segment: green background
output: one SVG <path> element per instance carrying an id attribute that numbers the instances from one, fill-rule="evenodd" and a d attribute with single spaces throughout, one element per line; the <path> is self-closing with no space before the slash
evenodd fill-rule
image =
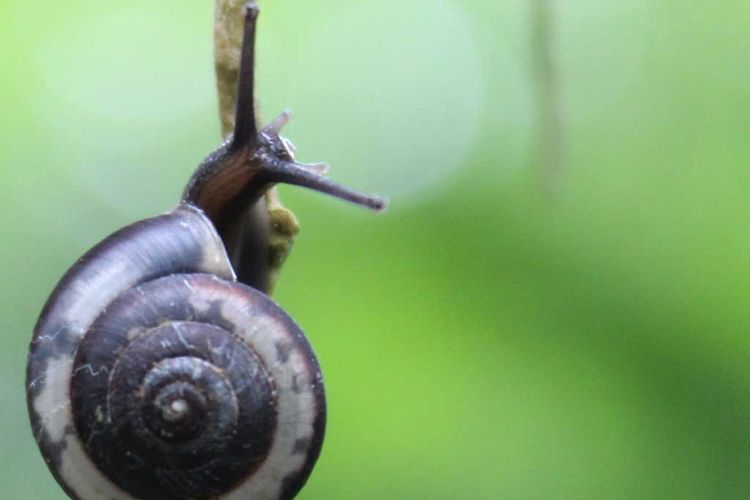
<path id="1" fill-rule="evenodd" d="M 283 186 L 282 195 L 304 226 L 274 296 L 309 334 L 326 376 L 330 419 L 322 457 L 300 499 L 731 499 L 750 498 L 750 346 L 749 211 L 750 3 L 744 0 L 715 2 L 567 0 L 558 2 L 556 21 L 566 144 L 564 180 L 557 194 L 546 190 L 539 159 L 529 2 L 495 0 L 357 0 L 264 0 L 259 35 L 259 86 L 265 120 L 289 106 L 297 116 L 287 131 L 302 161 L 329 160 L 334 179 L 391 197 L 389 211 L 376 215 L 311 192 Z M 211 1 L 133 0 L 126 2 L 3 0 L 0 4 L 0 240 L 0 440 L 0 499 L 64 498 L 39 456 L 27 423 L 23 385 L 27 345 L 40 307 L 63 272 L 88 248 L 122 225 L 172 208 L 193 168 L 219 141 L 212 63 Z"/>

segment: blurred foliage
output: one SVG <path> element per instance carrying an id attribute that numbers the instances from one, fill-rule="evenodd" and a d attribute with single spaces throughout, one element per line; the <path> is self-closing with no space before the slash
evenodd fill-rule
<path id="1" fill-rule="evenodd" d="M 371 499 L 631 499 L 635 498 L 728 499 L 750 498 L 750 334 L 749 232 L 742 223 L 750 208 L 748 119 L 750 114 L 749 2 L 734 0 L 715 2 L 568 0 L 557 4 L 558 52 L 567 137 L 566 178 L 557 198 L 539 189 L 528 3 L 520 0 L 411 0 L 407 2 L 264 0 L 259 37 L 260 91 L 266 118 L 289 106 L 298 116 L 287 132 L 297 145 L 301 161 L 329 160 L 335 179 L 391 196 L 391 210 L 380 216 L 298 189 L 282 187 L 283 198 L 301 219 L 303 229 L 279 283 L 276 299 L 299 321 L 313 342 L 327 377 L 330 419 L 322 457 L 300 499 Z M 23 382 L 27 343 L 43 301 L 66 268 L 89 247 L 123 224 L 170 209 L 194 166 L 217 144 L 219 135 L 211 56 L 212 2 L 134 1 L 123 3 L 71 0 L 67 2 L 4 0 L 0 5 L 0 95 L 3 101 L 0 140 L 1 251 L 0 426 L 0 498 L 64 498 L 39 456 L 27 424 Z"/>

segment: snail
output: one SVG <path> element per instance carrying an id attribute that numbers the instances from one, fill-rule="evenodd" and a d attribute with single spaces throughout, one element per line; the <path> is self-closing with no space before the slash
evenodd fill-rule
<path id="1" fill-rule="evenodd" d="M 137 222 L 112 234 L 77 261 L 56 286 L 39 317 L 31 343 L 27 371 L 27 402 L 34 437 L 52 473 L 69 497 L 82 500 L 117 499 L 290 499 L 300 492 L 321 450 L 326 416 L 324 387 L 319 364 L 306 337 L 294 321 L 265 294 L 268 268 L 253 269 L 255 243 L 245 238 L 248 212 L 271 186 L 281 182 L 314 189 L 379 211 L 386 201 L 342 186 L 324 177 L 325 165 L 297 163 L 293 144 L 279 134 L 291 116 L 286 112 L 261 129 L 254 113 L 255 30 L 259 11 L 255 2 L 246 4 L 234 133 L 200 165 L 188 182 L 179 205 L 169 213 Z"/>

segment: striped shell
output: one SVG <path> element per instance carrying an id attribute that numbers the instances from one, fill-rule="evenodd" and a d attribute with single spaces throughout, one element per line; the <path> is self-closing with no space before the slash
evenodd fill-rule
<path id="1" fill-rule="evenodd" d="M 53 474 L 71 497 L 82 500 L 121 499 L 284 499 L 294 497 L 307 479 L 320 451 L 325 425 L 325 400 L 321 372 L 314 354 L 299 327 L 266 295 L 237 281 L 219 235 L 212 224 L 199 209 L 183 204 L 171 213 L 136 223 L 113 234 L 82 257 L 62 279 L 42 312 L 32 340 L 28 369 L 28 403 L 34 435 Z"/>

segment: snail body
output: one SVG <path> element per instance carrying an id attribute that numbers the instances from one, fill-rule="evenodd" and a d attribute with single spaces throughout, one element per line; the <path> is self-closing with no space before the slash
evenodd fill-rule
<path id="1" fill-rule="evenodd" d="M 383 201 L 343 187 L 323 177 L 323 166 L 296 163 L 292 144 L 278 134 L 289 118 L 288 112 L 258 131 L 252 109 L 256 5 L 247 5 L 235 131 L 231 138 L 203 162 L 189 182 L 179 206 L 169 213 L 135 223 L 120 230 L 90 250 L 67 272 L 48 299 L 36 326 L 29 354 L 27 396 L 33 433 L 51 471 L 68 495 L 77 499 L 292 499 L 307 480 L 322 446 L 326 414 L 324 388 L 319 364 L 304 334 L 293 320 L 263 292 L 266 270 L 247 269 L 256 245 L 243 239 L 243 216 L 272 184 L 283 182 L 312 188 L 376 209 L 383 208 Z"/>

